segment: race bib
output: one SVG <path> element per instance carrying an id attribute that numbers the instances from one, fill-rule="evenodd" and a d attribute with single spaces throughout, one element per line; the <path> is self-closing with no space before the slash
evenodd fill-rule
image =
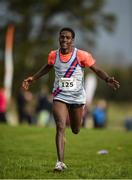
<path id="1" fill-rule="evenodd" d="M 60 78 L 59 83 L 60 90 L 61 89 L 64 91 L 75 91 L 77 87 L 76 80 L 75 78 Z"/>

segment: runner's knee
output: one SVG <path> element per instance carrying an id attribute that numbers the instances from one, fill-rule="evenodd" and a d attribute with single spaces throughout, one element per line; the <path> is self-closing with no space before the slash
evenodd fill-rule
<path id="1" fill-rule="evenodd" d="M 56 127 L 58 132 L 64 132 L 65 128 L 65 127 L 64 123 L 59 122 L 59 123 L 56 124 Z"/>
<path id="2" fill-rule="evenodd" d="M 73 128 L 72 131 L 74 134 L 78 134 L 80 130 L 79 128 Z"/>

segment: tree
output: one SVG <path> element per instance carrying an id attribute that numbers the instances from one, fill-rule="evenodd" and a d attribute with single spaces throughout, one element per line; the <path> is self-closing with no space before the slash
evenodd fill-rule
<path id="1" fill-rule="evenodd" d="M 15 37 L 14 56 L 15 74 L 14 79 L 16 87 L 21 85 L 20 84 L 25 75 L 35 71 L 43 64 L 47 62 L 47 55 L 50 49 L 56 47 L 56 41 L 55 36 L 60 27 L 65 26 L 70 26 L 77 30 L 76 31 L 82 35 L 82 42 L 81 46 L 86 45 L 90 48 L 94 46 L 96 41 L 96 36 L 98 35 L 98 31 L 100 27 L 104 28 L 107 32 L 113 32 L 115 25 L 115 15 L 107 13 L 103 10 L 106 0 L 69 0 L 65 1 L 61 0 L 28 0 L 24 1 L 20 0 L 3 0 L 0 5 L 4 6 L 6 12 L 3 20 L 0 14 L 0 22 L 4 22 L 1 19 L 5 22 L 0 24 L 2 31 L 3 35 L 9 23 L 13 23 L 15 27 Z M 52 78 L 52 72 L 51 75 Z"/>

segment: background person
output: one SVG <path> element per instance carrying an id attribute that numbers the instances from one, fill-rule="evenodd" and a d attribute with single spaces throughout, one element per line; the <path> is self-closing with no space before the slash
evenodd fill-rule
<path id="1" fill-rule="evenodd" d="M 88 75 L 87 74 L 85 78 L 85 82 L 84 86 L 85 84 L 86 98 L 86 103 L 84 107 L 83 116 L 82 128 L 83 127 L 87 127 L 88 116 L 89 118 L 91 113 L 91 108 L 92 104 L 96 89 L 97 85 L 97 79 L 95 75 L 96 74 L 90 73 Z"/>
<path id="2" fill-rule="evenodd" d="M 4 88 L 0 88 L 0 123 L 6 123 L 7 121 L 6 115 L 7 105 L 7 101 Z"/>
<path id="3" fill-rule="evenodd" d="M 97 103 L 96 107 L 93 109 L 92 114 L 94 124 L 94 128 L 102 128 L 106 127 L 107 119 L 107 104 L 105 100 L 99 100 Z"/>
<path id="4" fill-rule="evenodd" d="M 18 93 L 16 101 L 17 103 L 17 107 L 18 115 L 19 123 L 21 124 L 26 122 L 26 123 L 30 124 L 34 124 L 36 123 L 35 114 L 35 98 L 34 98 L 32 93 L 28 91 L 23 91 L 21 88 L 19 92 L 20 93 Z"/>
<path id="5" fill-rule="evenodd" d="M 37 124 L 40 125 L 45 126 L 50 124 L 52 119 L 52 102 L 50 100 L 50 96 L 49 91 L 47 86 L 44 86 L 38 94 L 36 109 L 37 117 Z"/>

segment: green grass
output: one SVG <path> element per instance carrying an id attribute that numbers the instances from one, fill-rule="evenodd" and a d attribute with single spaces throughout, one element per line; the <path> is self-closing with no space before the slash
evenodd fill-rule
<path id="1" fill-rule="evenodd" d="M 6 125 L 0 125 L 0 179 L 55 179 L 73 179 L 83 179 L 88 178 L 105 179 L 109 178 L 110 179 L 114 178 L 123 179 L 127 178 L 131 179 L 132 177 L 132 133 L 121 130 L 112 130 L 108 129 L 104 130 L 82 129 L 79 135 L 73 135 L 70 129 L 66 129 L 66 143 L 65 158 L 65 162 L 68 166 L 68 170 L 62 173 L 58 173 L 52 172 L 56 161 L 56 152 L 54 140 L 55 132 L 55 128 L 47 128 L 31 126 L 18 126 L 14 127 Z M 97 152 L 102 149 L 106 149 L 110 152 L 106 155 L 98 155 Z"/>

